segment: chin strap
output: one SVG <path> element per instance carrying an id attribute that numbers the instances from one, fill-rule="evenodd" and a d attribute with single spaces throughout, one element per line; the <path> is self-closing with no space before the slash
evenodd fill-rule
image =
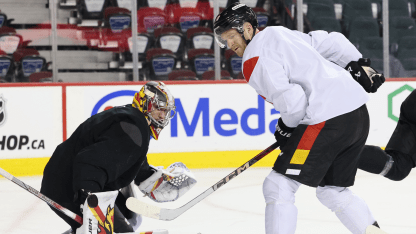
<path id="1" fill-rule="evenodd" d="M 242 38 L 244 39 L 247 45 L 250 43 L 253 38 L 254 38 L 257 27 L 253 27 L 253 29 L 252 38 L 250 40 L 246 40 L 244 36 L 244 30 L 241 34 Z"/>

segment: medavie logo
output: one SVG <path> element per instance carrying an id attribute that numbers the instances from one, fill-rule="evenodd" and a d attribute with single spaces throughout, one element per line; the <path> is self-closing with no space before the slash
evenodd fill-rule
<path id="1" fill-rule="evenodd" d="M 6 102 L 5 98 L 1 95 L 0 96 L 0 126 L 4 124 L 6 119 L 6 115 L 5 108 Z"/>

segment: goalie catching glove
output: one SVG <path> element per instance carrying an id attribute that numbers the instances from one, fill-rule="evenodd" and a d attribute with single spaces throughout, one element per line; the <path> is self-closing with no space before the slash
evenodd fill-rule
<path id="1" fill-rule="evenodd" d="M 184 164 L 180 162 L 176 162 L 171 165 L 165 170 L 163 166 L 155 167 L 151 166 L 155 171 L 149 178 L 139 184 L 139 190 L 156 202 L 168 202 L 177 200 L 181 196 L 191 189 L 197 182 L 193 174 Z"/>
<path id="2" fill-rule="evenodd" d="M 361 58 L 357 61 L 351 61 L 345 68 L 358 83 L 364 88 L 366 92 L 371 93 L 375 93 L 380 86 L 385 82 L 385 78 L 383 74 L 379 73 L 374 69 L 370 67 L 371 63 L 370 59 L 366 58 Z"/>

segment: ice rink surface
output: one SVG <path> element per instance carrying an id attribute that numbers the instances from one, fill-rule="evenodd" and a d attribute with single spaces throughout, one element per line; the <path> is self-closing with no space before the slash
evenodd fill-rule
<path id="1" fill-rule="evenodd" d="M 143 223 L 139 230 L 142 232 L 154 229 L 167 229 L 170 234 L 255 234 L 264 233 L 264 211 L 265 205 L 262 193 L 262 182 L 271 169 L 259 168 L 250 168 L 241 174 L 173 221 L 161 221 L 143 217 Z M 405 180 L 398 182 L 391 181 L 381 176 L 359 171 L 352 190 L 366 201 L 381 227 L 390 234 L 416 234 L 416 169 Z M 0 234 L 59 234 L 70 228 L 43 201 L 3 177 L 0 181 Z M 297 192 L 296 203 L 298 210 L 297 234 L 345 234 L 350 233 L 338 220 L 334 214 L 317 200 L 314 189 L 303 185 Z M 139 198 L 164 208 L 177 208 L 188 202 L 227 175 L 234 169 L 206 169 L 202 170 L 192 170 L 199 181 L 195 187 L 177 201 L 170 203 L 156 203 L 147 198 Z M 41 177 L 20 177 L 22 181 L 39 190 L 41 182 Z"/>

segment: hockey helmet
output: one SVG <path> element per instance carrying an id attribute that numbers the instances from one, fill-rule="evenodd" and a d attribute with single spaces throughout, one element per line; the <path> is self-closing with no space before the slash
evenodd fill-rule
<path id="1" fill-rule="evenodd" d="M 256 29 L 258 25 L 257 17 L 254 11 L 249 7 L 241 3 L 237 2 L 232 4 L 219 14 L 216 18 L 214 24 L 214 31 L 217 44 L 222 48 L 225 48 L 227 44 L 227 41 L 221 38 L 221 34 L 231 29 L 235 29 L 239 32 L 242 37 L 246 42 L 247 44 L 251 41 L 245 39 L 243 33 L 244 33 L 243 28 L 244 23 L 247 22 L 251 24 L 254 30 L 253 37 L 254 37 Z"/>
<path id="2" fill-rule="evenodd" d="M 159 135 L 162 129 L 169 124 L 169 120 L 176 114 L 174 98 L 168 89 L 163 82 L 149 81 L 151 82 L 146 83 L 139 92 L 135 94 L 132 105 L 140 110 L 150 122 L 150 127 L 151 133 L 154 139 L 158 140 Z M 156 119 L 152 114 L 153 110 L 158 110 L 164 112 L 164 118 Z"/>

